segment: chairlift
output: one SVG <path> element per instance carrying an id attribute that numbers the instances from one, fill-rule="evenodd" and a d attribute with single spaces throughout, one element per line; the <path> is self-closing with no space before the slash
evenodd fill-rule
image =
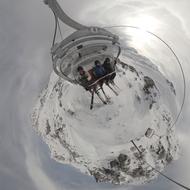
<path id="1" fill-rule="evenodd" d="M 111 33 L 101 28 L 96 28 L 96 30 L 91 30 L 91 27 L 82 31 L 78 31 L 68 37 L 58 44 L 52 47 L 51 54 L 52 52 L 53 69 L 57 75 L 72 83 L 77 84 L 78 82 L 76 78 L 77 74 L 77 70 L 78 66 L 81 66 L 88 70 L 94 66 L 94 61 L 97 60 L 103 61 L 108 56 L 112 61 L 117 58 L 120 51 L 120 45 L 119 47 L 118 37 L 114 35 L 111 36 Z"/>
<path id="2" fill-rule="evenodd" d="M 119 41 L 119 37 L 113 34 L 107 30 L 103 28 L 97 27 L 88 27 L 80 24 L 73 20 L 65 14 L 56 0 L 44 0 L 44 3 L 48 5 L 54 13 L 56 24 L 53 43 L 51 50 L 52 59 L 53 65 L 53 69 L 58 76 L 64 79 L 73 84 L 78 84 L 84 87 L 79 80 L 79 74 L 77 70 L 79 66 L 84 68 L 84 70 L 90 73 L 92 77 L 92 79 L 89 84 L 85 89 L 89 91 L 92 96 L 91 101 L 91 105 L 90 109 L 94 108 L 93 107 L 94 93 L 98 96 L 101 101 L 105 104 L 107 103 L 100 95 L 99 91 L 100 89 L 107 100 L 107 96 L 104 91 L 103 86 L 104 83 L 109 77 L 112 73 L 108 73 L 100 78 L 93 77 L 93 69 L 95 60 L 99 60 L 102 64 L 107 57 L 111 60 L 111 64 L 115 64 L 117 61 L 121 52 Z M 77 30 L 76 31 L 61 41 L 62 42 L 55 43 L 55 39 L 57 31 L 57 26 L 59 26 L 59 19 L 64 23 Z M 118 95 L 116 91 L 107 83 L 107 86 L 117 95 Z"/>

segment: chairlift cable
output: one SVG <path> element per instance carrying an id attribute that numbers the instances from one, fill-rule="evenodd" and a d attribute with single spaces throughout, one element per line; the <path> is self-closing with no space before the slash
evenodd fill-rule
<path id="1" fill-rule="evenodd" d="M 55 26 L 53 38 L 52 47 L 54 46 L 57 32 L 58 20 L 58 19 L 55 13 L 54 14 L 54 10 L 53 12 L 55 20 Z"/>
<path id="2" fill-rule="evenodd" d="M 145 160 L 144 160 L 146 163 L 148 165 L 155 171 L 160 174 L 160 175 L 164 177 L 170 181 L 183 188 L 187 190 L 190 190 L 190 188 L 178 182 L 170 177 L 169 177 L 158 170 L 150 164 Z M 131 142 L 135 147 L 140 154 L 142 155 L 142 153 L 138 147 L 135 143 L 134 140 L 131 140 Z"/>
<path id="3" fill-rule="evenodd" d="M 63 40 L 63 36 L 61 30 L 60 23 L 58 19 L 58 27 L 61 38 L 61 40 Z"/>

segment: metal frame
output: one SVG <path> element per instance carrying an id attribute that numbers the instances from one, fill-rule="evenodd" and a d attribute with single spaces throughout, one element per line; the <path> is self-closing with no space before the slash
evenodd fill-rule
<path id="1" fill-rule="evenodd" d="M 118 58 L 119 55 L 121 51 L 121 49 L 119 45 L 119 38 L 118 36 L 113 34 L 105 29 L 98 27 L 88 27 L 81 24 L 75 21 L 66 14 L 62 9 L 57 0 L 44 0 L 44 3 L 50 7 L 50 8 L 53 12 L 55 16 L 57 22 L 58 18 L 64 23 L 69 26 L 77 30 L 59 43 L 53 44 L 51 50 L 53 65 L 53 69 L 57 75 L 65 79 L 70 82 L 75 84 L 78 83 L 76 80 L 71 78 L 67 76 L 67 74 L 63 72 L 62 68 L 63 60 L 67 58 L 70 55 L 79 53 L 82 51 L 91 49 L 91 51 L 87 52 L 89 53 L 82 58 L 84 59 L 75 60 L 73 60 L 78 62 L 76 63 L 80 63 L 83 61 L 90 59 L 92 59 L 92 57 L 98 57 L 102 56 L 103 52 L 103 48 L 101 48 L 100 44 L 105 44 L 105 47 L 109 46 L 118 47 L 118 52 L 116 57 Z M 114 56 L 109 54 L 105 52 L 103 53 L 110 56 Z M 81 49 L 80 49 L 76 47 L 81 46 Z M 55 29 L 55 33 L 54 38 L 56 35 L 56 31 Z M 94 53 L 93 49 L 94 47 L 95 51 Z M 56 21 L 56 25 L 57 27 L 57 23 Z M 70 64 L 72 65 L 72 61 Z M 100 53 L 97 52 L 100 51 Z"/>

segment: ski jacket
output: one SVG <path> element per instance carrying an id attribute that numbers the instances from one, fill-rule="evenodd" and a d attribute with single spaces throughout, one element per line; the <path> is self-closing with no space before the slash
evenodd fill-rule
<path id="1" fill-rule="evenodd" d="M 96 77 L 100 77 L 104 76 L 106 72 L 105 71 L 104 67 L 101 65 L 96 65 L 94 68 L 94 73 Z"/>
<path id="2" fill-rule="evenodd" d="M 114 71 L 115 70 L 113 66 L 112 67 L 111 63 L 105 63 L 104 65 L 103 63 L 104 70 L 105 68 L 106 73 L 110 73 Z"/>
<path id="3" fill-rule="evenodd" d="M 79 80 L 80 82 L 85 83 L 91 80 L 91 75 L 86 71 L 85 70 L 83 75 L 80 75 Z"/>

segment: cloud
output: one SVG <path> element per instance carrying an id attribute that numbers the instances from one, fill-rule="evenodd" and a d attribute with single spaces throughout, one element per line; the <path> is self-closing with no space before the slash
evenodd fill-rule
<path id="1" fill-rule="evenodd" d="M 37 154 L 33 154 L 37 152 L 33 149 L 35 148 L 30 147 L 30 145 L 28 145 L 25 147 L 26 155 L 26 164 L 28 173 L 33 181 L 38 190 L 45 190 L 49 189 L 54 190 L 62 190 L 65 189 L 58 186 L 60 185 L 57 184 L 49 178 L 42 168 L 42 167 L 39 155 Z"/>

